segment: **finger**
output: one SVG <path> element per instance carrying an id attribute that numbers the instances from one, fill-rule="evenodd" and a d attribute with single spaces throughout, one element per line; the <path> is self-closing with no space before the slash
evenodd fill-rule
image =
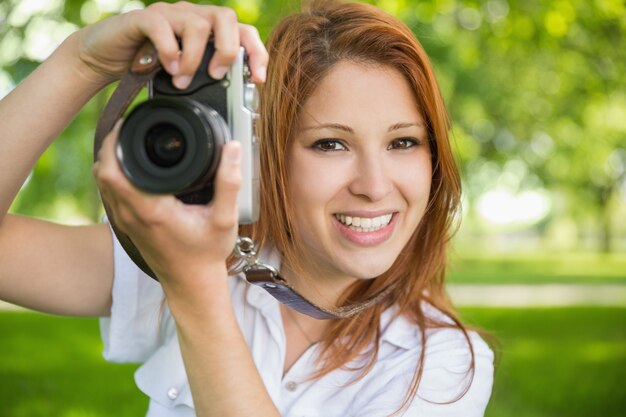
<path id="1" fill-rule="evenodd" d="M 178 74 L 180 70 L 180 65 L 179 60 L 180 50 L 172 24 L 160 11 L 152 9 L 146 9 L 138 13 L 132 14 L 135 20 L 135 24 L 140 32 L 151 41 L 158 52 L 160 62 L 167 72 L 174 76 Z"/>
<path id="2" fill-rule="evenodd" d="M 254 26 L 243 24 L 239 24 L 239 31 L 241 44 L 245 49 L 248 55 L 248 63 L 252 76 L 252 81 L 258 83 L 265 82 L 268 60 L 268 53 L 260 37 L 258 30 Z"/>
<path id="3" fill-rule="evenodd" d="M 92 172 L 96 181 L 102 199 L 109 209 L 107 214 L 112 217 L 110 220 L 117 223 L 120 216 L 120 207 L 115 194 L 111 188 L 111 184 L 117 182 L 117 173 L 115 169 L 111 169 L 110 157 L 112 152 L 111 147 L 115 145 L 122 123 L 121 118 L 115 125 L 111 132 L 105 137 L 98 152 L 96 160 L 92 168 Z"/>
<path id="4" fill-rule="evenodd" d="M 153 222 L 159 217 L 158 200 L 167 199 L 167 197 L 148 194 L 140 191 L 131 183 L 121 169 L 116 153 L 119 133 L 123 124 L 119 120 L 112 131 L 106 136 L 98 153 L 98 162 L 94 166 L 96 180 L 101 191 L 116 213 L 125 223 L 138 222 L 144 223 Z M 173 196 L 168 196 L 173 199 Z"/>
<path id="5" fill-rule="evenodd" d="M 240 41 L 237 18 L 236 14 L 232 9 L 219 7 L 211 16 L 213 25 L 215 52 L 209 64 L 209 74 L 216 79 L 221 79 L 225 76 L 236 57 L 239 51 Z"/>
<path id="6" fill-rule="evenodd" d="M 223 146 L 222 153 L 215 182 L 215 192 L 212 204 L 213 221 L 214 225 L 220 228 L 226 229 L 235 227 L 238 223 L 238 219 L 237 196 L 239 191 L 241 180 L 241 170 L 240 166 L 241 150 L 240 142 L 232 141 Z"/>
<path id="7" fill-rule="evenodd" d="M 211 30 L 211 26 L 208 21 L 196 15 L 189 14 L 188 18 L 185 20 L 184 25 L 180 34 L 183 46 L 180 61 L 180 72 L 173 80 L 174 85 L 181 89 L 188 87 L 201 62 Z"/>
<path id="8" fill-rule="evenodd" d="M 201 6 L 184 2 L 174 5 L 179 10 L 184 10 L 196 16 L 200 16 L 207 21 L 214 36 L 215 53 L 210 62 L 209 67 L 209 74 L 216 79 L 222 79 L 228 71 L 232 63 L 235 59 L 239 50 L 240 43 L 237 16 L 234 10 L 227 7 L 211 6 Z"/>
<path id="9" fill-rule="evenodd" d="M 116 149 L 120 130 L 123 122 L 120 119 L 116 124 L 111 132 L 105 137 L 103 141 L 97 157 L 97 162 L 94 166 L 94 174 L 98 185 L 101 191 L 106 197 L 108 201 L 113 201 L 118 199 L 119 191 L 127 187 L 131 187 L 129 182 L 121 170 L 116 155 Z"/>
<path id="10" fill-rule="evenodd" d="M 168 5 L 168 4 L 159 3 L 151 6 L 159 11 L 160 15 L 164 17 L 168 27 L 170 28 L 174 39 L 179 38 L 182 45 L 182 49 L 177 55 L 175 63 L 175 67 L 176 72 L 168 71 L 173 77 L 172 82 L 178 89 L 183 89 L 189 86 L 201 62 L 212 28 L 210 20 L 203 16 L 196 13 L 197 6 L 184 4 Z"/>
<path id="11" fill-rule="evenodd" d="M 119 119 L 115 124 L 110 132 L 105 136 L 99 149 L 97 154 L 96 161 L 94 165 L 94 171 L 101 174 L 104 169 L 109 169 L 110 164 L 110 160 L 114 157 L 114 149 L 117 143 L 120 131 L 123 123 L 123 119 Z"/>

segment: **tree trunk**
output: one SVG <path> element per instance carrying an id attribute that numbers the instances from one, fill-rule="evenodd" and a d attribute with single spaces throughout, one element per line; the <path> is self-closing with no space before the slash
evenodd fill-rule
<path id="1" fill-rule="evenodd" d="M 599 248 L 602 253 L 611 253 L 613 249 L 612 244 L 613 239 L 612 220 L 612 214 L 611 199 L 616 185 L 612 184 L 604 187 L 600 187 L 598 191 L 599 213 L 600 232 L 599 241 Z"/>

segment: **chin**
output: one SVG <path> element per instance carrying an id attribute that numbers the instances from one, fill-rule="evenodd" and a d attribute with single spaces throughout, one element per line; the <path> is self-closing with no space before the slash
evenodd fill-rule
<path id="1" fill-rule="evenodd" d="M 358 280 L 370 280 L 376 278 L 389 270 L 393 264 L 393 260 L 392 262 L 364 262 L 359 264 L 358 268 L 353 267 L 344 269 L 345 274 L 354 278 Z"/>

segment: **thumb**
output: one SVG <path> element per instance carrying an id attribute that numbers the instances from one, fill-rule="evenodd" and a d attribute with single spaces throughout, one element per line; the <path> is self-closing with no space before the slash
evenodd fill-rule
<path id="1" fill-rule="evenodd" d="M 234 227 L 238 224 L 238 215 L 237 198 L 241 182 L 241 169 L 240 165 L 241 155 L 241 146 L 239 142 L 235 141 L 231 141 L 223 146 L 222 153 L 214 185 L 215 189 L 213 203 L 212 201 L 214 223 L 217 227 L 226 229 Z"/>

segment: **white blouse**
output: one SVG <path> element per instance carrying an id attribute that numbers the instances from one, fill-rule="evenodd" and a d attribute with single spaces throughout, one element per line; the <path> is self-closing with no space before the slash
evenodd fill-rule
<path id="1" fill-rule="evenodd" d="M 345 369 L 338 369 L 317 380 L 307 381 L 307 377 L 312 373 L 317 346 L 311 346 L 283 376 L 286 345 L 284 331 L 278 302 L 263 289 L 248 284 L 243 277 L 231 277 L 230 282 L 232 302 L 239 324 L 269 395 L 284 417 L 379 417 L 392 414 L 402 404 L 414 375 L 422 347 L 420 333 L 416 325 L 401 317 L 393 319 L 393 309 L 386 311 L 381 319 L 381 338 L 377 362 L 366 376 L 350 384 L 358 373 Z M 150 399 L 147 417 L 185 417 L 196 416 L 176 334 L 175 323 L 165 303 L 161 286 L 137 268 L 115 239 L 115 273 L 111 316 L 100 320 L 101 334 L 104 344 L 104 357 L 109 361 L 143 363 L 135 375 L 136 384 Z M 470 333 L 475 355 L 475 371 L 472 379 L 469 370 L 471 355 L 462 332 L 454 329 L 434 329 L 428 331 L 424 369 L 418 393 L 403 416 L 418 416 L 475 417 L 483 415 L 491 393 L 493 378 L 493 352 L 475 332 Z M 442 318 L 442 313 L 428 305 L 423 308 L 427 315 Z M 279 259 L 269 256 L 269 263 L 278 267 Z M 444 404 L 456 399 L 469 385 L 469 389 L 459 400 Z"/>

